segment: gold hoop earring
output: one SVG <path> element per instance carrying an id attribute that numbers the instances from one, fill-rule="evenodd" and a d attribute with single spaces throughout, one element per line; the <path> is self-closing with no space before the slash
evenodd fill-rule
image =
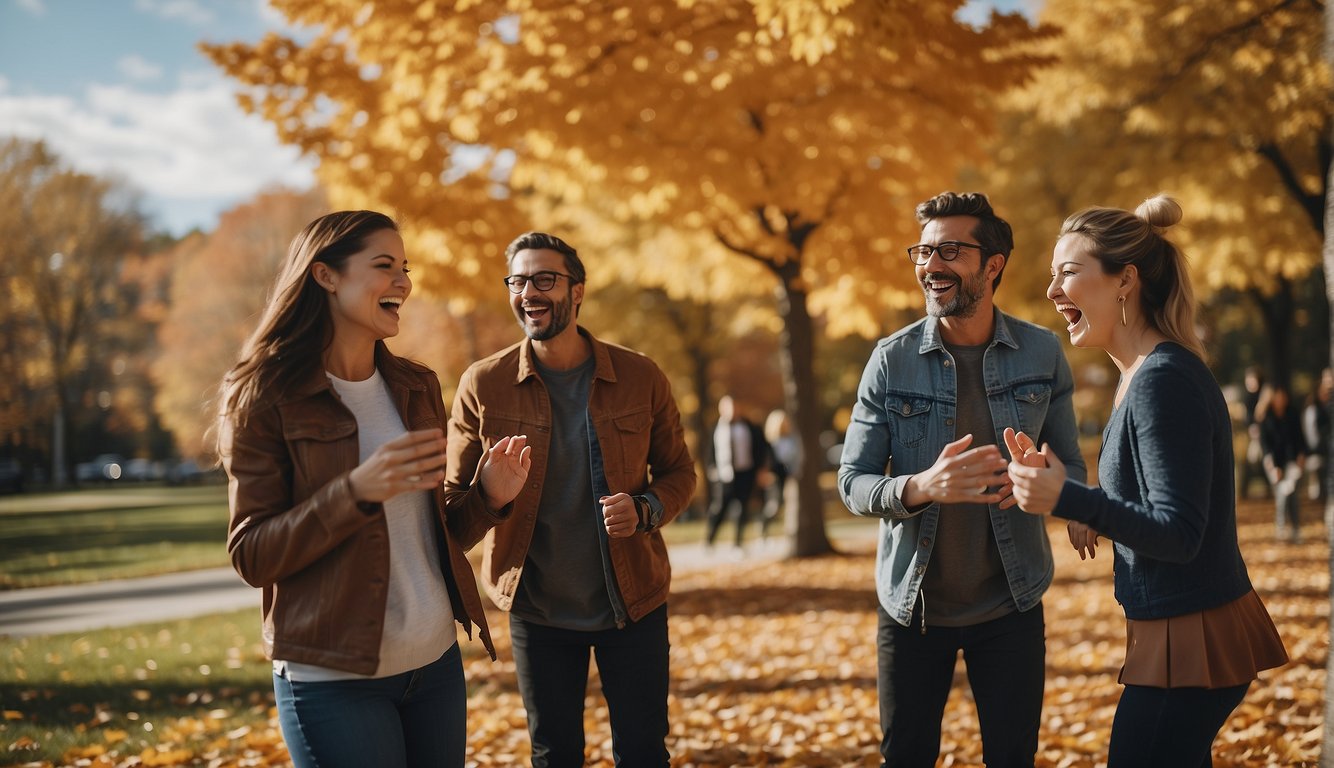
<path id="1" fill-rule="evenodd" d="M 1128 326 L 1125 305 L 1126 297 L 1124 295 L 1117 298 L 1120 304 L 1122 325 Z"/>

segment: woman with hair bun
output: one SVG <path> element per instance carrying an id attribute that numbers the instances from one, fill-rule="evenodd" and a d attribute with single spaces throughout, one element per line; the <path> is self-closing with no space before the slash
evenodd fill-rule
<path id="1" fill-rule="evenodd" d="M 1027 513 L 1067 518 L 1070 540 L 1082 557 L 1095 555 L 1100 533 L 1114 541 L 1115 592 L 1127 618 L 1127 653 L 1119 680 L 1124 686 L 1110 735 L 1109 768 L 1209 766 L 1212 741 L 1260 671 L 1287 663 L 1287 654 L 1265 607 L 1253 589 L 1237 541 L 1231 423 L 1222 392 L 1205 363 L 1203 346 L 1194 331 L 1194 302 L 1183 256 L 1163 232 L 1182 219 L 1181 207 L 1172 198 L 1158 194 L 1131 211 L 1097 207 L 1075 213 L 1064 222 L 1052 259 L 1052 280 L 1046 294 L 1066 321 L 1072 345 L 1106 350 L 1121 372 L 1098 463 L 1099 488 L 1067 478 L 1064 466 L 1048 446 L 1037 447 L 1028 435 L 1005 431 L 1015 498 Z"/>

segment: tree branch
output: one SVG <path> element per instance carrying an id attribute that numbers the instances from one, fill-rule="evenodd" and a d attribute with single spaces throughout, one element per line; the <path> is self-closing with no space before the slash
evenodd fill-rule
<path id="1" fill-rule="evenodd" d="M 1280 148 L 1271 141 L 1256 147 L 1256 152 L 1266 159 L 1278 174 L 1281 181 L 1310 218 L 1317 231 L 1324 235 L 1324 196 L 1308 193 L 1302 186 L 1300 180 Z M 1327 150 L 1322 154 L 1329 154 Z"/>

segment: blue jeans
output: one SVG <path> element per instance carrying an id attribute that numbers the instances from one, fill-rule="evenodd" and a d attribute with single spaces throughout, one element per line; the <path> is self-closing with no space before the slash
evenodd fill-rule
<path id="1" fill-rule="evenodd" d="M 274 683 L 280 726 L 295 768 L 338 768 L 444 766 L 461 768 L 465 761 L 467 696 L 459 646 L 456 642 L 440 659 L 416 670 L 383 678 L 320 682 L 291 681 L 285 676 L 274 674 Z"/>
<path id="2" fill-rule="evenodd" d="M 1045 628 L 1042 603 L 1026 612 L 1017 611 L 981 624 L 963 627 L 928 626 L 922 633 L 919 601 L 909 628 L 897 624 L 881 606 L 878 610 L 878 686 L 883 737 L 881 745 L 882 765 L 891 768 L 933 768 L 939 755 L 941 723 L 952 683 L 958 654 L 962 651 L 978 714 L 985 764 L 990 768 L 1023 766 L 1033 768 L 1037 746 L 1045 677 Z"/>
<path id="3" fill-rule="evenodd" d="M 1250 683 L 1239 686 L 1219 689 L 1185 688 L 1166 689 L 1132 685 L 1125 686 L 1114 717 L 1109 748 L 1108 768 L 1207 768 L 1212 764 L 1211 746 L 1219 730 L 1243 699 Z"/>
<path id="4" fill-rule="evenodd" d="M 578 631 L 542 626 L 510 614 L 510 630 L 518 683 L 527 713 L 534 768 L 564 768 L 584 765 L 584 704 L 588 678 L 590 649 L 595 657 L 609 713 L 615 765 L 648 768 L 670 764 L 665 742 L 668 730 L 669 645 L 667 627 L 667 606 L 662 606 L 623 628 L 597 631 Z"/>

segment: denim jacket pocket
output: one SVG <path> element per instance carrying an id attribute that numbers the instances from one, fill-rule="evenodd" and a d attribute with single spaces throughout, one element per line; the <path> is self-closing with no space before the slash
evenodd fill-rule
<path id="1" fill-rule="evenodd" d="M 1036 440 L 1041 433 L 1046 420 L 1046 416 L 1051 396 L 1051 385 L 1047 382 L 1032 382 L 1015 386 L 1012 390 L 1018 422 L 1022 430 Z"/>
<path id="2" fill-rule="evenodd" d="M 930 415 L 933 405 L 932 401 L 926 398 L 891 394 L 886 397 L 886 412 L 888 416 L 892 439 L 891 455 L 897 455 L 895 448 L 913 448 L 922 444 L 928 435 Z"/>

